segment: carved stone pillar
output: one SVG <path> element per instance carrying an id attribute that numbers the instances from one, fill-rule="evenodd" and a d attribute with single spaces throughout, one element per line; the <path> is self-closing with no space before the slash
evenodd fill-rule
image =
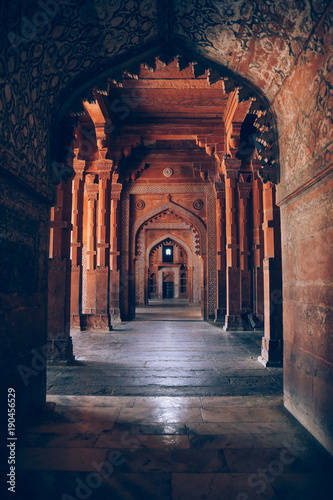
<path id="1" fill-rule="evenodd" d="M 87 239 L 86 282 L 87 286 L 86 295 L 86 313 L 89 315 L 95 315 L 96 311 L 96 282 L 95 284 L 96 278 L 95 266 L 96 252 L 95 246 L 96 238 L 96 203 L 98 192 L 98 186 L 95 182 L 95 174 L 87 174 L 85 180 L 85 192 L 87 200 Z"/>
<path id="2" fill-rule="evenodd" d="M 71 317 L 71 326 L 74 328 L 80 328 L 80 324 L 82 288 L 82 218 L 83 208 L 82 204 L 83 192 L 83 180 L 84 161 L 81 161 L 74 159 L 74 168 L 76 173 L 72 183 L 72 227 L 71 250 Z M 78 163 L 82 163 L 83 166 L 78 166 Z"/>
<path id="3" fill-rule="evenodd" d="M 107 190 L 110 177 L 110 168 L 107 167 L 103 168 L 99 168 L 98 210 L 97 217 L 97 225 L 96 264 L 96 304 L 95 327 L 110 329 L 110 323 L 108 305 L 109 283 L 109 268 L 108 255 L 109 245 L 107 242 L 107 202 L 108 194 Z"/>
<path id="4" fill-rule="evenodd" d="M 240 258 L 240 307 L 241 313 L 251 312 L 251 278 L 248 263 L 248 255 L 249 257 L 248 244 L 247 205 L 251 190 L 251 184 L 244 182 L 238 182 L 239 202 L 239 236 Z"/>
<path id="5" fill-rule="evenodd" d="M 208 317 L 206 304 L 207 296 L 207 280 L 206 276 L 207 258 L 207 254 L 205 254 L 199 257 L 201 265 L 201 309 L 202 319 L 207 321 Z"/>
<path id="6" fill-rule="evenodd" d="M 226 253 L 225 230 L 225 187 L 224 183 L 215 183 L 216 198 L 217 232 L 217 240 L 216 244 L 217 260 L 217 308 L 215 312 L 215 322 L 219 322 L 224 323 L 226 311 Z"/>
<path id="7" fill-rule="evenodd" d="M 279 208 L 275 205 L 275 187 L 271 182 L 267 182 L 263 188 L 263 200 L 264 220 L 263 224 L 264 238 L 264 259 L 263 263 L 264 285 L 264 336 L 262 340 L 261 356 L 257 359 L 265 366 L 278 366 L 282 364 L 282 288 L 281 265 L 281 253 L 280 230 Z"/>
<path id="8" fill-rule="evenodd" d="M 241 161 L 234 159 L 225 159 L 223 164 L 225 175 L 225 194 L 226 216 L 226 303 L 225 330 L 229 330 L 242 329 L 240 313 L 240 271 L 238 263 L 237 229 L 236 206 L 236 184 Z"/>
<path id="9" fill-rule="evenodd" d="M 118 174 L 112 174 L 111 192 L 110 215 L 110 287 L 109 310 L 110 317 L 112 323 L 120 321 L 120 277 L 119 254 L 120 256 L 119 247 L 119 212 L 120 208 L 119 204 L 122 187 L 122 185 L 118 183 Z"/>
<path id="10" fill-rule="evenodd" d="M 263 321 L 264 315 L 264 304 L 263 281 L 263 231 L 262 227 L 263 219 L 263 204 L 262 195 L 263 187 L 262 180 L 259 178 L 258 171 L 261 165 L 260 160 L 253 160 L 252 163 L 253 173 L 252 188 L 253 210 L 253 249 L 253 279 L 252 292 L 253 300 L 252 309 L 256 316 L 261 321 Z"/>
<path id="11" fill-rule="evenodd" d="M 69 178 L 65 183 L 64 181 L 57 187 L 57 203 L 55 207 L 51 209 L 50 236 L 50 253 L 48 279 L 48 302 L 47 347 L 48 359 L 53 362 L 67 362 L 73 360 L 73 351 L 72 340 L 70 336 L 70 298 L 71 280 L 70 257 L 71 217 L 71 199 L 72 195 L 71 190 L 72 181 Z"/>

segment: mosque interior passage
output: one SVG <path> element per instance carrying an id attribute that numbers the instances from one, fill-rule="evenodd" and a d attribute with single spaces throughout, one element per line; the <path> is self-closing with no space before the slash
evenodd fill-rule
<path id="1" fill-rule="evenodd" d="M 197 72 L 194 63 L 185 62 L 178 55 L 166 63 L 156 57 L 152 68 L 142 63 L 136 76 L 124 71 L 119 81 L 109 80 L 107 92 L 93 91 L 94 100 L 83 101 L 84 111 L 77 116 L 73 146 L 73 166 L 75 177 L 59 184 L 57 203 L 51 214 L 48 341 L 49 356 L 54 360 L 71 359 L 73 349 L 68 326 L 82 331 L 111 329 L 121 320 L 132 320 L 140 308 L 154 305 L 155 300 L 175 300 L 201 309 L 201 319 L 213 322 L 229 331 L 265 327 L 260 355 L 263 364 L 282 365 L 282 306 L 280 219 L 275 200 L 276 152 L 274 119 L 264 102 L 207 69 Z M 64 300 L 56 294 L 60 281 L 67 284 Z M 62 263 L 66 253 L 68 265 L 60 269 L 59 258 Z M 62 309 L 67 320 L 65 328 L 57 322 L 63 322 Z M 120 114 L 118 107 L 121 101 L 125 107 Z M 61 328 L 64 332 L 63 339 L 57 334 Z"/>
<path id="2" fill-rule="evenodd" d="M 176 0 L 6 1 L 0 3 L 0 283 L 0 376 L 1 400 L 6 401 L 9 387 L 15 392 L 17 430 L 23 429 L 17 455 L 17 486 L 21 496 L 38 499 L 118 498 L 184 500 L 195 498 L 252 500 L 264 497 L 279 500 L 323 500 L 332 489 L 331 460 L 321 446 L 333 454 L 332 237 L 333 150 L 332 145 L 333 0 L 259 0 Z M 100 477 L 94 464 L 112 465 L 112 477 Z M 271 474 L 253 478 L 262 469 Z M 132 432 L 135 446 L 126 440 Z"/>

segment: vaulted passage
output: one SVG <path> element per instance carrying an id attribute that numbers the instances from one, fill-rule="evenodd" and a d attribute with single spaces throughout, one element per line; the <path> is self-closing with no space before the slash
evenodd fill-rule
<path id="1" fill-rule="evenodd" d="M 260 358 L 263 364 L 278 365 L 282 363 L 282 309 L 280 230 L 279 210 L 275 203 L 275 186 L 267 179 L 276 177 L 276 159 L 270 149 L 276 151 L 272 118 L 262 102 L 248 95 L 208 69 L 196 72 L 194 63 L 183 64 L 179 55 L 167 64 L 156 58 L 151 68 L 142 63 L 136 76 L 124 71 L 120 81 L 109 80 L 107 92 L 93 91 L 94 101 L 83 101 L 84 112 L 79 114 L 74 128 L 73 159 L 74 179 L 61 182 L 58 191 L 58 202 L 51 215 L 50 260 L 49 289 L 49 354 L 53 361 L 72 358 L 72 349 L 69 328 L 111 330 L 118 322 L 135 318 L 136 308 L 154 306 L 153 300 L 178 300 L 178 305 L 200 306 L 202 319 L 211 321 L 227 330 L 265 329 Z M 58 333 L 61 328 L 55 317 L 63 321 L 58 309 L 54 309 L 54 292 L 60 281 L 72 284 L 64 290 L 64 297 L 71 296 L 70 313 L 62 339 Z M 56 269 L 59 258 L 63 258 L 71 259 L 70 267 Z M 271 144 L 259 138 L 263 132 L 271 136 Z M 62 306 L 68 314 L 68 298 Z"/>
<path id="2" fill-rule="evenodd" d="M 130 500 L 262 500 L 326 500 L 332 485 L 332 461 L 320 445 L 333 455 L 332 238 L 333 148 L 332 90 L 333 0 L 70 0 L 5 0 L 0 5 L 0 371 L 2 443 L 17 435 L 16 464 L 9 464 L 7 448 L 1 470 L 18 498 L 77 500 L 116 498 Z"/>

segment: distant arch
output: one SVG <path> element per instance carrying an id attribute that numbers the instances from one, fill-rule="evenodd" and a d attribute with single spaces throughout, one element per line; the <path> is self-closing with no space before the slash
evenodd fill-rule
<path id="1" fill-rule="evenodd" d="M 135 255 L 135 245 L 138 231 L 143 224 L 147 221 L 153 217 L 158 215 L 168 209 L 173 211 L 177 214 L 181 215 L 195 226 L 199 234 L 200 238 L 200 246 L 201 254 L 203 255 L 207 253 L 207 247 L 206 228 L 203 222 L 194 214 L 188 210 L 170 201 L 160 206 L 144 215 L 134 223 L 132 232 L 133 236 L 132 245 L 132 251 Z"/>
<path id="2" fill-rule="evenodd" d="M 149 259 L 150 253 L 153 248 L 153 247 L 162 242 L 166 239 L 170 239 L 174 241 L 180 245 L 186 250 L 188 257 L 188 266 L 192 266 L 193 259 L 192 256 L 193 250 L 184 242 L 179 238 L 169 233 L 166 234 L 158 238 L 152 243 L 147 247 L 146 264 L 148 267 L 149 265 Z"/>

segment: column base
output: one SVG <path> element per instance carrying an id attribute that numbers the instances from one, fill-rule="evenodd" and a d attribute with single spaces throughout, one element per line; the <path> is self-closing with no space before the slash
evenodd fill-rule
<path id="1" fill-rule="evenodd" d="M 112 308 L 114 309 L 110 309 L 110 315 L 111 327 L 112 329 L 112 324 L 116 323 L 120 323 L 121 321 L 120 313 L 120 309 L 118 308 Z"/>
<path id="2" fill-rule="evenodd" d="M 275 362 L 264 359 L 262 356 L 258 356 L 258 362 L 264 366 L 265 367 L 282 367 L 283 365 L 282 361 L 275 361 Z"/>
<path id="3" fill-rule="evenodd" d="M 70 322 L 70 328 L 73 329 L 80 329 L 81 323 L 80 315 L 71 315 Z"/>
<path id="4" fill-rule="evenodd" d="M 221 324 L 225 325 L 225 310 L 220 308 L 219 309 L 215 309 L 215 314 L 214 323 Z"/>
<path id="5" fill-rule="evenodd" d="M 237 315 L 225 315 L 225 323 L 223 327 L 223 330 L 228 331 L 244 331 L 244 329 L 242 325 L 242 321 L 241 316 Z"/>
<path id="6" fill-rule="evenodd" d="M 262 337 L 262 341 L 261 356 L 258 357 L 258 361 L 266 367 L 267 366 L 277 367 L 282 366 L 283 362 L 283 341 L 279 339 L 280 340 L 276 340 L 267 339 L 266 337 Z"/>
<path id="7" fill-rule="evenodd" d="M 259 326 L 255 326 L 254 329 L 255 332 L 260 332 L 264 333 L 264 319 L 262 315 L 256 315 L 256 316 L 260 323 L 259 322 Z"/>
<path id="8" fill-rule="evenodd" d="M 111 322 L 109 315 L 105 314 L 82 314 L 80 318 L 80 327 L 81 331 L 94 330 L 112 330 Z"/>
<path id="9" fill-rule="evenodd" d="M 54 363 L 65 364 L 72 363 L 74 360 L 72 338 L 70 337 L 65 339 L 47 339 L 47 361 L 50 363 Z"/>

